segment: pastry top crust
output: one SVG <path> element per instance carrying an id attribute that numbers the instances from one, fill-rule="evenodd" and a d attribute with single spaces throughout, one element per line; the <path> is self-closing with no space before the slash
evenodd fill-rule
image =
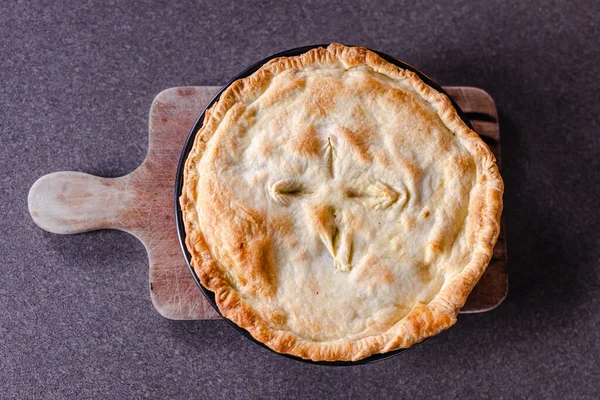
<path id="1" fill-rule="evenodd" d="M 308 359 L 356 361 L 371 355 L 408 347 L 453 325 L 460 309 L 487 266 L 500 229 L 503 183 L 491 151 L 460 118 L 447 97 L 424 83 L 415 73 L 399 68 L 365 48 L 334 44 L 293 57 L 277 58 L 262 66 L 257 72 L 230 85 L 207 112 L 185 164 L 181 206 L 192 265 L 203 286 L 214 292 L 220 312 L 273 350 Z"/>

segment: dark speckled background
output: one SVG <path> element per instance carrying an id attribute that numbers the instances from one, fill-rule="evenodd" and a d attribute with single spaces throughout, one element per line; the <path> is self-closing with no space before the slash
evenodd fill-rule
<path id="1" fill-rule="evenodd" d="M 332 0 L 282 5 L 278 2 L 239 3 L 147 1 L 134 6 L 125 1 L 4 1 L 0 7 L 0 263 L 0 398 L 255 398 L 259 397 L 346 398 L 598 398 L 600 375 L 600 237 L 598 233 L 600 196 L 599 117 L 600 1 L 353 2 Z M 274 52 L 301 45 L 332 41 L 365 45 L 402 58 L 444 85 L 474 85 L 485 89 L 496 99 L 502 118 L 504 176 L 506 181 L 505 214 L 509 244 L 511 290 L 504 305 L 486 314 L 461 316 L 455 328 L 396 358 L 367 366 L 329 369 L 283 359 L 251 343 L 222 321 L 182 322 L 165 320 L 154 311 L 148 294 L 146 253 L 140 242 L 125 233 L 109 231 L 62 237 L 39 230 L 27 214 L 27 192 L 39 176 L 58 170 L 72 170 L 112 177 L 128 173 L 142 161 L 146 153 L 148 112 L 153 96 L 169 86 L 221 84 L 246 66 Z"/>

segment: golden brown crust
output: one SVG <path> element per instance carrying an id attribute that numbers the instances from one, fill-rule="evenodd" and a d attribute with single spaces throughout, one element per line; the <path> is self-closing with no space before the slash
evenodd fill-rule
<path id="1" fill-rule="evenodd" d="M 186 233 L 186 245 L 192 257 L 191 263 L 203 286 L 214 292 L 217 305 L 224 316 L 249 331 L 252 336 L 275 351 L 313 360 L 335 360 L 356 361 L 371 355 L 409 347 L 448 328 L 455 323 L 457 314 L 486 268 L 499 233 L 502 204 L 503 183 L 491 152 L 475 132 L 468 128 L 460 118 L 447 97 L 427 85 L 413 72 L 396 67 L 365 48 L 333 44 L 326 48 L 318 48 L 296 57 L 274 59 L 249 77 L 236 81 L 223 92 L 219 100 L 206 113 L 204 124 L 197 134 L 184 168 L 184 186 L 180 200 Z M 197 190 L 200 174 L 197 168 L 211 139 L 225 119 L 232 124 L 247 110 L 235 107 L 239 101 L 251 101 L 264 92 L 275 76 L 287 70 L 304 70 L 340 61 L 347 69 L 365 64 L 377 73 L 406 83 L 434 108 L 444 125 L 459 138 L 474 160 L 477 182 L 471 191 L 464 229 L 469 232 L 473 244 L 470 257 L 461 271 L 445 282 L 435 297 L 426 304 L 417 302 L 412 309 L 392 326 L 382 328 L 381 332 L 356 339 L 351 337 L 326 340 L 312 340 L 298 335 L 287 328 L 286 313 L 272 309 L 260 311 L 238 291 L 269 302 L 276 294 L 278 283 L 273 253 L 267 233 L 275 225 L 292 230 L 292 223 L 284 218 L 271 221 L 259 210 L 240 205 L 243 215 L 227 226 L 228 232 L 210 233 L 213 243 L 209 246 L 199 223 Z M 353 131 L 341 129 L 339 133 L 354 147 L 360 161 L 368 163 L 379 156 L 370 149 L 360 126 Z M 320 157 L 323 151 L 310 133 L 303 132 L 287 144 L 292 152 L 304 153 L 309 157 Z M 227 189 L 220 186 L 218 181 L 211 180 L 212 204 L 202 206 L 203 218 L 221 222 L 228 208 L 218 203 L 219 192 Z M 267 101 L 272 104 L 302 88 L 291 85 L 270 92 Z M 388 273 L 385 266 L 381 266 L 381 273 L 370 271 L 359 272 L 371 282 L 391 281 L 395 278 Z M 322 207 L 315 212 L 316 223 L 323 230 L 330 229 L 327 209 Z M 432 240 L 428 251 L 436 253 L 450 246 L 441 235 L 439 240 Z M 312 106 L 317 117 L 331 111 L 333 105 L 323 102 Z M 247 268 L 239 274 L 225 272 L 216 260 L 232 260 L 226 264 L 233 268 Z M 211 150 L 211 157 L 221 156 L 228 148 L 216 145 Z M 219 235 L 234 235 L 237 248 Z M 432 273 L 425 265 L 420 273 L 426 278 Z M 407 218 L 407 226 L 414 226 L 415 217 Z M 399 91 L 391 94 L 401 99 L 403 94 Z M 422 215 L 427 219 L 429 210 L 424 210 Z M 340 89 L 323 87 L 323 91 Z M 251 278 L 242 282 L 239 276 Z"/>

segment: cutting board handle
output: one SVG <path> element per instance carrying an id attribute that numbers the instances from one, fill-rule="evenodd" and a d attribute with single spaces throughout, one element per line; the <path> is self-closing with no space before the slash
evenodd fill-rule
<path id="1" fill-rule="evenodd" d="M 127 230 L 132 218 L 124 218 L 126 212 L 131 214 L 134 195 L 128 185 L 129 176 L 117 178 L 103 178 L 79 172 L 64 171 L 52 173 L 44 176 L 37 180 L 30 189 L 28 197 L 28 205 L 30 214 L 36 224 L 46 231 L 61 234 L 72 234 L 101 229 L 118 229 Z"/>

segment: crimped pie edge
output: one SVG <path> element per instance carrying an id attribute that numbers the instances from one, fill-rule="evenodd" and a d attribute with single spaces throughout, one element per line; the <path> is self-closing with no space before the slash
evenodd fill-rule
<path id="1" fill-rule="evenodd" d="M 184 181 L 180 202 L 186 234 L 186 245 L 191 257 L 191 264 L 202 285 L 215 293 L 215 300 L 222 315 L 248 331 L 253 337 L 275 351 L 317 361 L 356 361 L 371 355 L 409 347 L 452 326 L 467 297 L 486 269 L 499 233 L 502 208 L 503 183 L 492 153 L 479 136 L 462 121 L 447 96 L 428 86 L 414 72 L 402 69 L 386 61 L 370 50 L 360 47 L 349 47 L 335 43 L 325 48 L 314 49 L 298 56 L 273 59 L 250 76 L 233 82 L 221 95 L 218 101 L 206 112 L 203 125 L 196 134 L 193 146 L 186 160 L 183 173 Z M 484 205 L 476 215 L 469 214 L 468 218 L 476 221 L 479 233 L 470 261 L 458 275 L 444 284 L 441 290 L 429 304 L 418 303 L 409 313 L 386 332 L 356 340 L 343 339 L 321 342 L 307 340 L 288 331 L 272 329 L 222 276 L 220 269 L 211 255 L 202 233 L 194 224 L 198 219 L 195 206 L 197 195 L 195 191 L 199 176 L 194 166 L 200 161 L 207 143 L 230 108 L 240 99 L 258 89 L 280 72 L 290 68 L 304 68 L 315 63 L 329 63 L 340 60 L 348 68 L 365 63 L 375 71 L 408 82 L 419 95 L 433 106 L 441 120 L 449 130 L 462 138 L 477 165 L 477 182 L 484 190 L 477 191 L 477 197 L 470 197 L 470 203 L 479 202 Z"/>

